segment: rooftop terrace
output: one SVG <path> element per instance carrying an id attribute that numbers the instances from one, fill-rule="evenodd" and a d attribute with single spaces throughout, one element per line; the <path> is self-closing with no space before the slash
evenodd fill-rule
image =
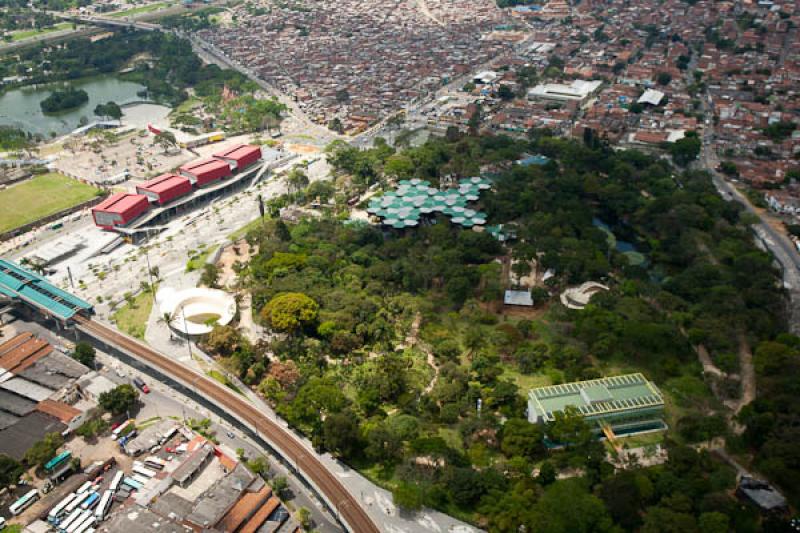
<path id="1" fill-rule="evenodd" d="M 628 411 L 663 408 L 664 402 L 659 390 L 640 373 L 637 373 L 550 386 L 529 390 L 529 417 L 538 421 L 554 421 L 554 413 L 563 411 L 569 406 L 574 406 L 582 415 L 592 418 L 600 418 Z"/>

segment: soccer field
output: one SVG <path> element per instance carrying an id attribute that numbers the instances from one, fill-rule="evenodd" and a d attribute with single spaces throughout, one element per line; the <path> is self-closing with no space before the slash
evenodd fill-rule
<path id="1" fill-rule="evenodd" d="M 89 200 L 98 194 L 99 190 L 58 173 L 47 173 L 33 178 L 0 191 L 0 234 Z"/>

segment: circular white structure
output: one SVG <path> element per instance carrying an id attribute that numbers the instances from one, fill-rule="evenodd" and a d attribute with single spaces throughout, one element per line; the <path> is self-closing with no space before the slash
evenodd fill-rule
<path id="1" fill-rule="evenodd" d="M 170 315 L 169 326 L 175 330 L 188 335 L 202 335 L 211 332 L 214 324 L 223 325 L 228 325 L 236 314 L 236 303 L 233 296 L 221 290 L 204 288 L 193 288 L 181 290 L 170 288 L 165 288 L 158 291 L 156 296 L 161 316 Z"/>

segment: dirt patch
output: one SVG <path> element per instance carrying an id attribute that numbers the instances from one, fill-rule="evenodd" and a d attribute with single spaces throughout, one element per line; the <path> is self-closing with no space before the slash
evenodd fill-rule
<path id="1" fill-rule="evenodd" d="M 287 144 L 286 147 L 290 152 L 301 154 L 312 154 L 320 152 L 320 148 L 312 145 L 298 144 Z"/>
<path id="2" fill-rule="evenodd" d="M 257 252 L 257 247 L 251 247 L 244 238 L 228 246 L 223 249 L 217 262 L 217 266 L 219 269 L 219 284 L 223 287 L 231 287 L 236 283 L 237 275 L 233 268 L 237 261 L 241 263 L 247 263 Z"/>

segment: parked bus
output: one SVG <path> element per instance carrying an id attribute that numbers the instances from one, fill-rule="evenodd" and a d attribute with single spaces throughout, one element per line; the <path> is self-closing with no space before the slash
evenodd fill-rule
<path id="1" fill-rule="evenodd" d="M 95 510 L 94 515 L 98 522 L 105 520 L 108 512 L 111 506 L 113 499 L 114 492 L 110 489 L 105 491 L 102 498 L 100 502 Z"/>
<path id="2" fill-rule="evenodd" d="M 129 419 L 116 428 L 112 432 L 112 439 L 116 440 L 122 435 L 124 435 L 126 430 L 130 425 L 134 424 L 135 420 L 133 419 Z"/>
<path id="3" fill-rule="evenodd" d="M 79 507 L 91 494 L 87 492 L 78 492 L 76 498 L 65 508 L 65 512 L 69 514 L 70 513 L 79 508 Z"/>
<path id="4" fill-rule="evenodd" d="M 92 492 L 89 497 L 84 500 L 80 507 L 85 510 L 91 509 L 96 505 L 100 498 L 100 494 L 97 492 Z"/>
<path id="5" fill-rule="evenodd" d="M 74 533 L 83 533 L 92 528 L 96 524 L 97 520 L 95 516 L 91 516 L 86 520 L 76 529 Z"/>
<path id="6" fill-rule="evenodd" d="M 64 528 L 64 533 L 73 533 L 80 527 L 83 522 L 87 520 L 87 518 L 92 516 L 93 512 L 88 510 L 84 510 L 68 527 Z"/>
<path id="7" fill-rule="evenodd" d="M 147 478 L 151 478 L 155 476 L 156 472 L 143 466 L 139 461 L 133 463 L 132 471 L 134 474 L 138 474 L 142 476 Z"/>
<path id="8" fill-rule="evenodd" d="M 16 516 L 20 514 L 27 508 L 39 499 L 39 491 L 36 489 L 32 489 L 20 498 L 13 504 L 9 507 L 9 511 L 12 516 Z"/>
<path id="9" fill-rule="evenodd" d="M 118 444 L 119 444 L 122 449 L 128 441 L 134 438 L 135 438 L 138 433 L 137 430 L 134 429 L 127 434 L 123 436 L 118 440 Z"/>
<path id="10" fill-rule="evenodd" d="M 74 524 L 79 521 L 86 511 L 79 509 L 75 509 L 67 518 L 58 525 L 58 532 L 63 533 Z"/>
<path id="11" fill-rule="evenodd" d="M 77 490 L 76 493 L 78 494 L 82 494 L 88 492 L 92 484 L 92 480 L 88 480 L 82 484 Z"/>
<path id="12" fill-rule="evenodd" d="M 139 474 L 133 474 L 132 473 L 131 478 L 135 481 L 139 483 L 143 486 L 149 481 L 149 478 L 147 478 Z"/>
<path id="13" fill-rule="evenodd" d="M 161 438 L 159 442 L 162 443 L 166 442 L 176 434 L 178 429 L 177 427 L 173 427 Z"/>
<path id="14" fill-rule="evenodd" d="M 55 525 L 59 518 L 65 514 L 65 509 L 77 496 L 77 494 L 73 492 L 59 502 L 56 506 L 52 508 L 48 515 L 48 522 Z"/>
<path id="15" fill-rule="evenodd" d="M 110 490 L 113 492 L 117 491 L 124 476 L 124 472 L 120 469 L 114 476 L 108 490 Z"/>
<path id="16" fill-rule="evenodd" d="M 130 477 L 125 476 L 123 480 L 123 483 L 134 489 L 139 490 L 142 488 L 143 484 L 137 481 Z"/>
<path id="17" fill-rule="evenodd" d="M 166 465 L 166 461 L 157 457 L 151 456 L 144 459 L 144 466 L 150 468 L 158 470 L 162 470 Z"/>
<path id="18" fill-rule="evenodd" d="M 44 468 L 47 473 L 51 473 L 65 462 L 68 461 L 71 456 L 71 451 L 64 451 L 53 458 L 45 464 Z"/>

